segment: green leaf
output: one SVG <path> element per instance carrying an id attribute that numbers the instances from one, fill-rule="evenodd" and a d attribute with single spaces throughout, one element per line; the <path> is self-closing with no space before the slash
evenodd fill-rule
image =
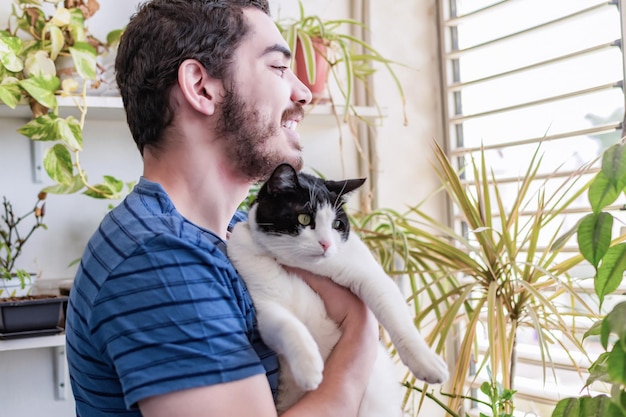
<path id="1" fill-rule="evenodd" d="M 61 141 L 70 151 L 78 151 L 82 150 L 82 130 L 79 121 L 71 115 L 66 118 L 61 118 L 54 114 L 47 114 L 31 120 L 17 131 L 33 140 L 40 141 Z"/>
<path id="2" fill-rule="evenodd" d="M 604 175 L 617 190 L 622 190 L 626 185 L 626 144 L 618 142 L 605 150 L 603 154 L 601 171 Z"/>
<path id="3" fill-rule="evenodd" d="M 112 176 L 105 175 L 104 178 L 105 183 L 107 187 L 111 190 L 116 193 L 118 193 L 122 191 L 124 186 L 124 182 Z"/>
<path id="4" fill-rule="evenodd" d="M 596 320 L 588 330 L 584 333 L 583 338 L 584 339 L 590 336 L 595 336 L 600 335 L 601 330 L 602 322 L 601 320 Z"/>
<path id="5" fill-rule="evenodd" d="M 94 189 L 88 189 L 83 193 L 90 197 L 98 199 L 102 199 L 113 198 L 115 195 L 107 185 L 103 184 L 98 184 L 92 187 Z"/>
<path id="6" fill-rule="evenodd" d="M 602 258 L 605 254 L 610 246 L 613 221 L 613 216 L 607 212 L 592 213 L 585 216 L 578 225 L 577 236 L 578 243 L 581 253 L 587 261 L 597 268 Z"/>
<path id="7" fill-rule="evenodd" d="M 2 64 L 8 71 L 16 73 L 23 70 L 23 61 L 15 54 L 11 52 L 6 53 L 0 53 L 0 61 Z"/>
<path id="8" fill-rule="evenodd" d="M 54 61 L 50 57 L 47 51 L 43 50 L 36 50 L 34 49 L 27 57 L 24 62 L 24 68 L 25 72 L 29 77 L 40 76 L 56 76 L 57 70 Z"/>
<path id="9" fill-rule="evenodd" d="M 44 159 L 44 168 L 51 179 L 61 184 L 72 186 L 74 183 L 73 164 L 70 152 L 66 147 L 60 144 L 56 144 L 46 152 Z"/>
<path id="10" fill-rule="evenodd" d="M 73 47 L 69 48 L 70 52 L 78 73 L 84 80 L 94 80 L 96 76 L 97 53 L 95 48 L 90 44 L 86 42 L 76 42 Z"/>
<path id="11" fill-rule="evenodd" d="M 590 365 L 589 370 L 589 375 L 585 384 L 585 386 L 589 386 L 597 381 L 609 382 L 608 370 L 607 365 L 608 356 L 608 352 L 603 352 L 605 353 L 600 354 L 598 358 Z"/>
<path id="12" fill-rule="evenodd" d="M 611 401 L 609 397 L 604 395 L 594 397 L 584 396 L 577 398 L 567 398 L 559 401 L 553 411 L 552 417 L 585 417 L 608 416 L 607 412 Z"/>
<path id="13" fill-rule="evenodd" d="M 23 45 L 21 39 L 17 37 L 11 36 L 3 30 L 0 34 L 0 61 L 7 70 L 11 72 L 20 72 L 23 68 L 23 64 L 22 60 L 19 56 L 22 50 Z"/>
<path id="14" fill-rule="evenodd" d="M 613 348 L 609 354 L 607 363 L 608 367 L 608 374 L 610 378 L 613 383 L 626 384 L 626 352 L 620 343 L 616 343 Z M 622 316 L 622 320 L 626 317 L 626 316 Z"/>
<path id="15" fill-rule="evenodd" d="M 19 129 L 17 132 L 33 140 L 40 141 L 56 141 L 58 138 L 54 127 L 55 121 L 59 117 L 54 114 L 46 114 L 31 120 Z"/>
<path id="16" fill-rule="evenodd" d="M 599 297 L 601 305 L 605 295 L 610 293 L 617 289 L 623 278 L 626 267 L 626 243 L 620 243 L 620 244 L 610 247 L 602 259 L 602 262 L 597 271 L 594 284 L 596 293 Z"/>
<path id="17" fill-rule="evenodd" d="M 622 190 L 616 187 L 616 183 L 612 182 L 602 171 L 597 173 L 589 189 L 588 196 L 592 208 L 595 213 L 600 212 L 605 207 L 610 205 L 616 200 Z"/>
<path id="18" fill-rule="evenodd" d="M 2 30 L 4 31 L 0 31 L 0 54 L 7 52 L 11 52 L 15 54 L 19 54 L 22 50 L 23 46 L 23 42 L 19 37 L 13 36 L 9 32 Z"/>
<path id="19" fill-rule="evenodd" d="M 78 175 L 73 177 L 71 184 L 56 184 L 56 185 L 43 188 L 42 191 L 53 194 L 71 194 L 79 191 L 85 186 L 82 178 Z"/>
<path id="20" fill-rule="evenodd" d="M 55 128 L 58 140 L 62 141 L 71 151 L 78 151 L 82 150 L 82 130 L 79 121 L 72 116 L 65 118 L 57 118 L 55 121 Z"/>
<path id="21" fill-rule="evenodd" d="M 62 50 L 65 45 L 65 38 L 62 30 L 58 27 L 54 25 L 47 25 L 45 31 L 49 31 L 50 41 L 50 57 L 53 61 L 56 60 L 59 54 Z"/>
<path id="22" fill-rule="evenodd" d="M 60 88 L 60 80 L 55 76 L 45 75 L 43 76 L 34 76 L 20 81 L 20 86 L 31 96 L 38 102 L 44 106 L 51 109 L 57 109 L 57 101 L 54 93 Z"/>
<path id="23" fill-rule="evenodd" d="M 122 35 L 124 31 L 124 29 L 117 29 L 109 32 L 106 37 L 106 41 L 108 45 L 114 47 L 118 45 Z"/>
<path id="24" fill-rule="evenodd" d="M 87 38 L 85 30 L 85 20 L 84 16 L 82 12 L 79 8 L 71 8 L 70 11 L 70 16 L 69 29 L 72 35 L 72 38 L 77 42 L 86 42 Z"/>
<path id="25" fill-rule="evenodd" d="M 13 109 L 17 106 L 21 98 L 21 91 L 18 84 L 18 79 L 11 77 L 6 77 L 0 85 L 0 100 L 4 103 L 9 107 Z"/>
<path id="26" fill-rule="evenodd" d="M 300 32 L 302 33 L 298 33 L 298 38 L 300 49 L 295 50 L 299 52 L 302 51 L 304 61 L 309 84 L 314 84 L 316 79 L 315 56 L 315 52 L 312 38 L 308 34 Z"/>
<path id="27" fill-rule="evenodd" d="M 615 306 L 611 312 L 603 319 L 601 333 L 601 343 L 606 350 L 608 346 L 608 338 L 611 333 L 615 334 L 620 340 L 626 343 L 626 320 L 624 319 L 626 316 L 626 302 L 621 302 Z M 621 348 L 626 350 L 626 345 Z"/>

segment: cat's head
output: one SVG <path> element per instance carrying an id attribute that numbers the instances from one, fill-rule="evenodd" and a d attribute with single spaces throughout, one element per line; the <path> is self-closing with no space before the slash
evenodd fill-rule
<path id="1" fill-rule="evenodd" d="M 282 164 L 276 168 L 272 174 L 259 190 L 257 198 L 250 211 L 249 222 L 256 234 L 255 239 L 272 252 L 281 251 L 290 253 L 294 251 L 296 256 L 331 256 L 336 252 L 340 243 L 348 239 L 350 227 L 348 218 L 343 208 L 346 195 L 362 185 L 366 179 L 352 179 L 340 181 L 329 181 L 304 173 L 298 173 L 289 164 Z"/>

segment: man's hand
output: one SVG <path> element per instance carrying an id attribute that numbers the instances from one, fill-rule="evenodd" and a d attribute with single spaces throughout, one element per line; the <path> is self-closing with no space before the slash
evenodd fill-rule
<path id="1" fill-rule="evenodd" d="M 297 403 L 283 414 L 284 417 L 299 416 L 331 416 L 344 417 L 357 416 L 360 404 L 367 385 L 380 347 L 377 321 L 365 304 L 348 289 L 341 286 L 324 277 L 299 269 L 285 267 L 288 271 L 301 277 L 323 300 L 328 316 L 339 325 L 342 335 L 325 363 L 323 382 L 317 389 L 309 392 Z"/>

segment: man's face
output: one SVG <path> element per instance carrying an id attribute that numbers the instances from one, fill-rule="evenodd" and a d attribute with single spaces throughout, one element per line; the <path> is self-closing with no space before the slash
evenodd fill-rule
<path id="1" fill-rule="evenodd" d="M 220 119 L 218 125 L 219 135 L 227 140 L 226 146 L 227 154 L 237 169 L 251 180 L 257 180 L 267 178 L 278 164 L 286 162 L 298 169 L 302 168 L 302 162 L 300 138 L 295 130 L 303 115 L 302 105 L 309 103 L 311 99 L 311 93 L 297 78 L 289 68 L 289 52 L 286 44 L 270 17 L 257 9 L 246 9 L 245 14 L 251 29 L 249 34 L 236 51 L 230 85 L 225 85 L 225 93 L 222 101 Z"/>

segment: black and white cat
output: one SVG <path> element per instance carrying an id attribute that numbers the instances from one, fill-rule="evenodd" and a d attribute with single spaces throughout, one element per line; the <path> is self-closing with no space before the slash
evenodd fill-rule
<path id="1" fill-rule="evenodd" d="M 288 408 L 308 390 L 314 390 L 321 382 L 324 362 L 341 335 L 337 325 L 327 317 L 323 301 L 301 278 L 287 272 L 281 265 L 296 267 L 329 277 L 339 284 L 350 289 L 365 302 L 388 333 L 403 363 L 421 380 L 431 383 L 441 383 L 448 378 L 447 364 L 426 343 L 413 324 L 403 295 L 357 235 L 350 232 L 349 222 L 343 207 L 345 195 L 362 185 L 365 180 L 328 181 L 303 173 L 298 174 L 289 164 L 279 166 L 261 188 L 256 201 L 250 209 L 248 221 L 236 224 L 228 243 L 229 257 L 246 283 L 256 309 L 260 334 L 267 345 L 278 354 L 281 367 L 277 408 L 280 413 Z M 358 417 L 391 417 L 400 415 L 401 401 L 401 388 L 398 369 L 393 363 L 385 347 L 381 344 L 375 366 Z"/>

